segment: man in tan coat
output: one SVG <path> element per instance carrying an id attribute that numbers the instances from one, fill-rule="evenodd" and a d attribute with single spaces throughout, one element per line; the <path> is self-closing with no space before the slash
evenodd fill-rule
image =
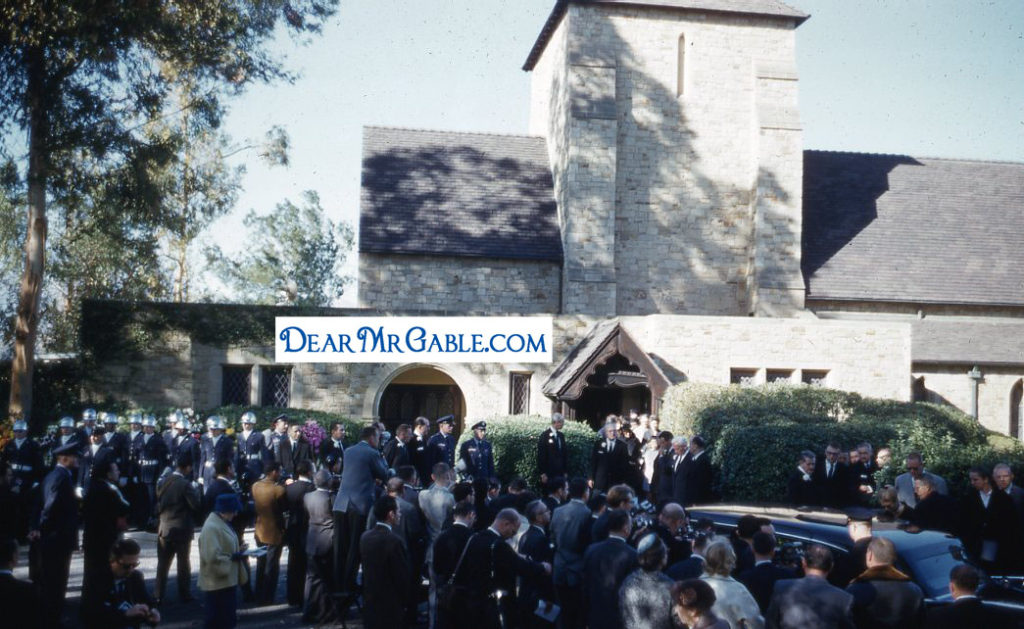
<path id="1" fill-rule="evenodd" d="M 286 509 L 286 492 L 284 487 L 278 483 L 281 473 L 281 464 L 275 461 L 266 464 L 264 470 L 264 478 L 253 484 L 251 491 L 256 515 L 255 526 L 255 538 L 258 544 L 266 547 L 266 554 L 257 558 L 256 585 L 256 601 L 258 605 L 272 605 L 277 587 L 281 552 L 284 539 L 284 513 Z"/>

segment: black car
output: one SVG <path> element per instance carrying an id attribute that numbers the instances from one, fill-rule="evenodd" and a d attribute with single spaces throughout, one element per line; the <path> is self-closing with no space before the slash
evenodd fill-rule
<path id="1" fill-rule="evenodd" d="M 803 545 L 813 543 L 824 545 L 834 552 L 839 562 L 849 553 L 853 545 L 846 526 L 847 518 L 843 512 L 832 510 L 810 510 L 787 507 L 736 505 L 693 506 L 687 512 L 692 523 L 701 518 L 713 521 L 717 534 L 731 534 L 742 516 L 750 514 L 771 520 L 781 547 L 798 555 Z M 923 591 L 928 605 L 944 605 L 953 602 L 948 587 L 950 570 L 963 561 L 962 545 L 957 537 L 936 531 L 907 532 L 894 523 L 875 521 L 873 525 L 873 534 L 892 540 L 899 557 L 895 567 L 911 577 Z M 990 580 L 982 586 L 978 595 L 998 623 L 992 626 L 1024 629 L 1024 593 L 1017 583 L 1007 580 Z"/>

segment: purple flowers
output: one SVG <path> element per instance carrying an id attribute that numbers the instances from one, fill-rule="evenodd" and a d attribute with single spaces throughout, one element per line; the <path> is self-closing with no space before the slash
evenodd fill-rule
<path id="1" fill-rule="evenodd" d="M 308 418 L 300 428 L 302 434 L 313 450 L 314 454 L 319 455 L 319 449 L 321 442 L 327 438 L 327 431 L 320 425 L 316 421 Z"/>

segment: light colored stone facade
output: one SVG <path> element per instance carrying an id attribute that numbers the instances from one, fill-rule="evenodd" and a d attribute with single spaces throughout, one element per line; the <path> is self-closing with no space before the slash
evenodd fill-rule
<path id="1" fill-rule="evenodd" d="M 1024 366 L 1011 367 L 983 366 L 979 368 L 983 376 L 978 385 L 978 419 L 987 429 L 1010 434 L 1010 418 L 1014 410 L 1010 404 L 1016 401 L 1016 413 L 1020 412 L 1020 400 L 1011 400 L 1014 386 L 1024 380 Z M 967 375 L 973 366 L 959 364 L 915 366 L 913 373 L 914 378 L 924 378 L 924 384 L 928 394 L 927 401 L 952 405 L 969 414 L 973 411 L 971 401 L 973 382 Z"/>
<path id="2" fill-rule="evenodd" d="M 402 255 L 363 254 L 359 261 L 359 297 L 361 306 L 383 311 L 428 311 L 436 313 L 496 313 L 517 314 L 559 311 L 560 269 L 558 263 L 520 260 L 474 259 Z"/>

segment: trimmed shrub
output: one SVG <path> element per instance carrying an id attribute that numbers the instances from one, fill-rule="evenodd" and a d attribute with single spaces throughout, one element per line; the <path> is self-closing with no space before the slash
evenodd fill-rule
<path id="1" fill-rule="evenodd" d="M 492 444 L 497 477 L 505 483 L 520 475 L 536 487 L 539 482 L 540 473 L 537 466 L 537 442 L 541 433 L 550 426 L 550 418 L 537 415 L 495 416 L 487 420 L 487 440 Z M 584 422 L 566 421 L 563 429 L 569 454 L 569 476 L 587 476 L 590 453 L 597 433 Z M 472 431 L 466 429 L 458 440 L 457 449 L 465 441 L 472 438 Z"/>

